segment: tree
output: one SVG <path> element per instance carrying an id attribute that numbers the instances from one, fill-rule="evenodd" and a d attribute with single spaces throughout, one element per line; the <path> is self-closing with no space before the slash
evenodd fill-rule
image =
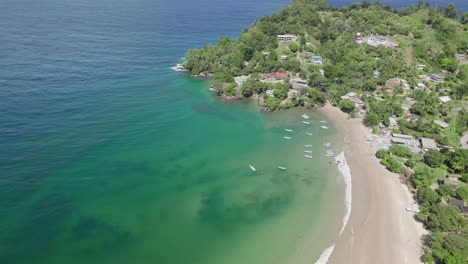
<path id="1" fill-rule="evenodd" d="M 434 168 L 436 168 L 443 164 L 445 160 L 445 158 L 443 154 L 436 150 L 431 149 L 427 151 L 424 156 L 424 163 Z"/>
<path id="2" fill-rule="evenodd" d="M 429 216 L 427 221 L 430 228 L 439 231 L 445 232 L 461 230 L 467 226 L 467 222 L 461 214 L 459 209 L 457 207 L 450 205 L 436 204 L 431 206 L 430 210 L 431 214 Z"/>
<path id="3" fill-rule="evenodd" d="M 377 126 L 379 123 L 379 118 L 375 113 L 371 112 L 367 112 L 364 118 L 364 122 L 365 122 L 367 126 Z"/>
<path id="4" fill-rule="evenodd" d="M 462 172 L 467 172 L 468 168 L 468 149 L 456 149 L 455 151 L 451 153 L 450 157 L 447 161 L 447 163 L 448 167 L 455 171 Z"/>
<path id="5" fill-rule="evenodd" d="M 396 146 L 391 146 L 389 150 L 390 152 L 391 153 L 396 155 L 400 157 L 406 158 L 410 158 L 414 155 L 408 147 L 395 145 Z"/>
<path id="6" fill-rule="evenodd" d="M 449 198 L 455 195 L 455 193 L 451 186 L 446 184 L 443 184 L 442 186 L 441 184 L 437 190 L 437 191 L 440 195 L 444 197 Z"/>
<path id="7" fill-rule="evenodd" d="M 342 100 L 339 105 L 341 110 L 347 113 L 349 113 L 354 110 L 355 106 L 355 103 L 349 100 Z"/>
<path id="8" fill-rule="evenodd" d="M 449 4 L 445 9 L 445 13 L 444 11 L 446 17 L 454 19 L 457 15 L 457 11 L 456 7 L 454 3 Z"/>
<path id="9" fill-rule="evenodd" d="M 440 202 L 440 197 L 437 193 L 437 192 L 432 189 L 428 187 L 426 187 L 418 191 L 418 200 L 421 204 L 426 203 L 431 204 L 435 204 Z"/>
<path id="10" fill-rule="evenodd" d="M 297 43 L 293 42 L 292 41 L 289 45 L 289 48 L 291 52 L 296 53 L 298 51 L 299 47 Z"/>
<path id="11" fill-rule="evenodd" d="M 468 187 L 464 186 L 461 186 L 456 189 L 455 193 L 457 197 L 464 200 L 464 201 L 468 201 Z"/>
<path id="12" fill-rule="evenodd" d="M 468 183 L 468 173 L 465 173 L 461 175 L 460 180 L 463 182 Z"/>

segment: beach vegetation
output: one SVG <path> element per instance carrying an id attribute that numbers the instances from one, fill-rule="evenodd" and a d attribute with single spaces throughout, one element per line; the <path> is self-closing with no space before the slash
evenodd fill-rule
<path id="1" fill-rule="evenodd" d="M 339 104 L 341 110 L 347 113 L 351 113 L 355 108 L 355 103 L 349 100 L 342 100 Z"/>
<path id="2" fill-rule="evenodd" d="M 429 149 L 424 155 L 424 163 L 434 168 L 436 168 L 443 164 L 445 161 L 445 156 L 437 150 Z"/>
<path id="3" fill-rule="evenodd" d="M 395 146 L 391 146 L 389 149 L 389 152 L 395 155 L 400 157 L 407 158 L 407 159 L 413 157 L 413 154 L 409 148 L 404 146 L 396 145 Z"/>
<path id="4" fill-rule="evenodd" d="M 438 193 L 431 188 L 427 187 L 424 187 L 418 191 L 418 201 L 422 204 L 435 204 L 440 202 L 440 197 Z"/>

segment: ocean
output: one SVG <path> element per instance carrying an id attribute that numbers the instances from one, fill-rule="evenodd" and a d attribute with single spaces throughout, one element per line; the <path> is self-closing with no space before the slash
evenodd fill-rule
<path id="1" fill-rule="evenodd" d="M 278 11 L 289 3 L 285 0 L 266 1 L 164 0 L 84 0 L 64 1 L 3 0 L 0 4 L 0 167 L 0 263 L 7 263 L 246 263 L 284 263 L 292 259 L 305 258 L 313 262 L 339 231 L 344 208 L 344 185 L 332 158 L 323 156 L 327 149 L 340 150 L 340 137 L 333 124 L 327 122 L 328 130 L 320 128 L 327 119 L 319 112 L 301 109 L 272 113 L 262 113 L 253 101 L 227 102 L 214 99 L 207 90 L 210 80 L 193 78 L 170 68 L 184 56 L 187 49 L 213 43 L 222 36 L 235 37 L 257 18 Z M 301 114 L 309 114 L 310 125 L 302 123 Z M 312 150 L 312 159 L 304 158 L 304 149 Z M 330 148 L 324 147 L 323 142 L 333 142 Z"/>

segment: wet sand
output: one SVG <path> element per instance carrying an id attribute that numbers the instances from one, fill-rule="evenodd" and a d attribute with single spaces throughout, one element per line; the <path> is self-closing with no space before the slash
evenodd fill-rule
<path id="1" fill-rule="evenodd" d="M 371 134 L 370 129 L 365 127 L 359 119 L 348 119 L 347 115 L 337 108 L 327 104 L 321 111 L 329 117 L 343 133 L 344 139 L 344 153 L 352 175 L 352 209 L 349 221 L 342 233 L 336 241 L 333 252 L 328 260 L 329 264 L 341 263 L 372 264 L 377 263 L 381 264 L 406 263 L 410 264 L 421 263 L 420 258 L 422 254 L 422 237 L 426 232 L 421 224 L 414 219 L 412 214 L 404 209 L 414 203 L 408 188 L 400 182 L 398 175 L 390 172 L 381 165 L 375 155 L 377 148 L 373 148 L 365 141 L 365 137 Z"/>

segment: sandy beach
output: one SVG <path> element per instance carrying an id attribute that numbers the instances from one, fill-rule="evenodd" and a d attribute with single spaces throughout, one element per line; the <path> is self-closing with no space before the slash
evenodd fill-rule
<path id="1" fill-rule="evenodd" d="M 327 263 L 332 264 L 350 263 L 365 264 L 421 263 L 420 258 L 422 254 L 422 237 L 426 232 L 421 224 L 413 218 L 413 213 L 408 212 L 404 209 L 414 203 L 410 193 L 406 186 L 401 183 L 397 175 L 386 170 L 375 156 L 376 148 L 372 148 L 365 140 L 366 136 L 371 134 L 370 129 L 365 127 L 359 119 L 348 119 L 348 116 L 337 108 L 327 104 L 321 111 L 329 117 L 338 127 L 342 131 L 344 138 L 344 153 L 352 175 L 352 209 L 349 221 L 334 245 L 334 249 Z"/>

